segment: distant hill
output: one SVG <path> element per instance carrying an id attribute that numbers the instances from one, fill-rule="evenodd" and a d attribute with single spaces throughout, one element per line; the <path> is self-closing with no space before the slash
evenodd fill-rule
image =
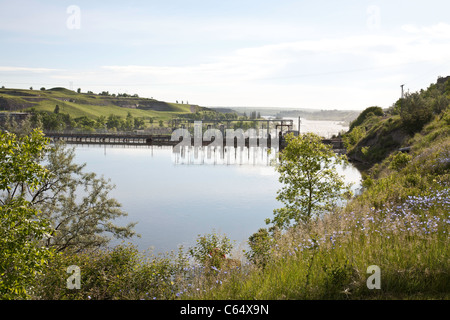
<path id="1" fill-rule="evenodd" d="M 228 113 L 236 112 L 240 115 L 246 114 L 248 115 L 255 111 L 262 116 L 284 118 L 282 117 L 294 118 L 301 117 L 310 120 L 318 120 L 341 121 L 347 124 L 356 119 L 362 110 L 329 110 L 303 109 L 259 107 L 211 107 L 209 108 L 219 112 Z"/>
<path id="2" fill-rule="evenodd" d="M 10 89 L 4 88 L 0 89 L 0 111 L 22 112 L 31 110 L 53 112 L 57 104 L 61 110 L 60 112 L 69 114 L 73 117 L 82 117 L 95 118 L 101 116 L 108 116 L 112 114 L 120 116 L 126 116 L 129 112 L 135 117 L 140 117 L 167 120 L 180 115 L 185 114 L 194 113 L 198 111 L 209 110 L 196 105 L 186 104 L 171 103 L 148 98 L 143 98 L 136 96 L 108 94 L 104 92 L 100 94 L 88 93 L 79 93 L 62 87 L 50 88 L 52 89 L 42 90 Z"/>

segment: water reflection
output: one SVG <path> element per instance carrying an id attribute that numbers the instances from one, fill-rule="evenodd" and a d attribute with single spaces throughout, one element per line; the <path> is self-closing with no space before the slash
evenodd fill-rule
<path id="1" fill-rule="evenodd" d="M 128 217 L 115 221 L 118 225 L 137 220 L 136 231 L 143 236 L 130 241 L 143 250 L 154 247 L 154 252 L 164 252 L 177 249 L 180 244 L 187 246 L 193 245 L 198 234 L 209 233 L 214 229 L 239 243 L 244 243 L 252 233 L 265 226 L 264 219 L 273 217 L 273 210 L 282 205 L 275 199 L 277 191 L 281 188 L 276 171 L 269 165 L 270 159 L 275 153 L 267 154 L 267 150 L 228 150 L 219 158 L 217 151 L 212 150 L 208 159 L 208 149 L 203 148 L 198 150 L 197 157 L 193 150 L 186 150 L 184 156 L 174 154 L 171 147 L 111 146 L 78 145 L 75 149 L 77 163 L 86 163 L 86 170 L 96 173 L 110 179 L 116 186 L 112 194 L 122 205 L 122 209 L 129 213 Z M 360 174 L 353 166 L 341 169 L 349 181 L 359 184 Z M 180 165 L 184 163 L 199 164 L 224 164 L 222 165 Z M 121 243 L 116 240 L 113 244 Z"/>
<path id="2" fill-rule="evenodd" d="M 269 166 L 272 161 L 276 159 L 276 153 L 278 152 L 278 148 L 257 147 L 214 147 L 205 146 L 201 147 L 185 146 L 173 151 L 172 161 L 176 164 L 226 165 L 262 165 Z"/>

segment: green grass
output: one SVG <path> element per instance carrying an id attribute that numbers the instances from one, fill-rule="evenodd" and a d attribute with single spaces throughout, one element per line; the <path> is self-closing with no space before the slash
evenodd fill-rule
<path id="1" fill-rule="evenodd" d="M 150 110 L 135 108 L 128 108 L 119 106 L 118 104 L 140 105 L 157 100 L 131 97 L 121 98 L 91 94 L 79 93 L 63 88 L 54 88 L 46 90 L 0 89 L 0 97 L 14 107 L 11 110 L 18 111 L 30 111 L 32 107 L 37 111 L 53 112 L 56 105 L 60 105 L 60 112 L 69 114 L 74 118 L 86 116 L 92 119 L 102 116 L 108 117 L 111 114 L 126 117 L 129 111 L 133 117 L 155 118 L 153 119 L 166 121 L 184 114 L 191 113 L 190 105 L 185 104 L 169 103 L 160 102 L 162 110 Z"/>
<path id="2" fill-rule="evenodd" d="M 158 111 L 134 109 L 121 107 L 112 104 L 103 106 L 94 105 L 78 104 L 70 102 L 63 102 L 52 100 L 45 100 L 33 108 L 38 111 L 43 111 L 52 112 L 57 104 L 61 107 L 60 112 L 69 114 L 75 118 L 85 116 L 92 118 L 96 118 L 102 116 L 108 117 L 111 114 L 117 115 L 125 118 L 129 112 L 134 117 L 152 117 L 156 119 L 168 120 L 182 113 L 188 113 L 185 108 L 174 106 L 173 110 L 167 111 Z"/>

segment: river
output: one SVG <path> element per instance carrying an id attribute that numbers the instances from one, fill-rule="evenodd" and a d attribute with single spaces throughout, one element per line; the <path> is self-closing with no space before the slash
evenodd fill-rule
<path id="1" fill-rule="evenodd" d="M 283 205 L 275 199 L 281 185 L 278 181 L 278 175 L 267 159 L 261 157 L 259 152 L 249 158 L 248 154 L 234 158 L 234 153 L 230 152 L 232 161 L 214 161 L 214 153 L 209 161 L 191 162 L 181 161 L 172 153 L 172 147 L 76 145 L 75 151 L 77 163 L 86 163 L 86 171 L 93 172 L 108 179 L 117 187 L 110 194 L 119 201 L 128 216 L 114 221 L 117 225 L 129 222 L 138 222 L 135 229 L 141 236 L 126 241 L 133 243 L 141 250 L 151 249 L 153 253 L 162 253 L 177 249 L 179 245 L 186 247 L 193 246 L 198 235 L 215 231 L 224 234 L 234 242 L 236 248 L 244 248 L 249 236 L 265 225 L 265 218 L 273 218 L 273 210 Z M 309 121 L 302 119 L 301 132 L 335 133 L 347 129 L 335 121 Z M 355 189 L 360 185 L 360 172 L 351 165 L 339 170 L 345 175 L 347 181 L 355 183 Z M 203 159 L 208 159 L 207 155 L 203 155 Z M 113 241 L 113 245 L 121 242 Z"/>

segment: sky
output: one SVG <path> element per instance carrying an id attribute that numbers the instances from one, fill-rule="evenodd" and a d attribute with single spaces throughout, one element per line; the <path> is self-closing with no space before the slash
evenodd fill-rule
<path id="1" fill-rule="evenodd" d="M 65 87 L 74 90 L 131 94 L 171 102 L 179 101 L 209 107 L 235 107 L 239 106 L 352 110 L 362 110 L 370 106 L 390 107 L 400 96 L 402 83 L 407 91 L 413 92 L 426 88 L 440 76 L 450 76 L 450 0 L 349 1 L 230 0 L 98 1 L 64 1 L 0 0 L 0 86 L 15 88 Z"/>

